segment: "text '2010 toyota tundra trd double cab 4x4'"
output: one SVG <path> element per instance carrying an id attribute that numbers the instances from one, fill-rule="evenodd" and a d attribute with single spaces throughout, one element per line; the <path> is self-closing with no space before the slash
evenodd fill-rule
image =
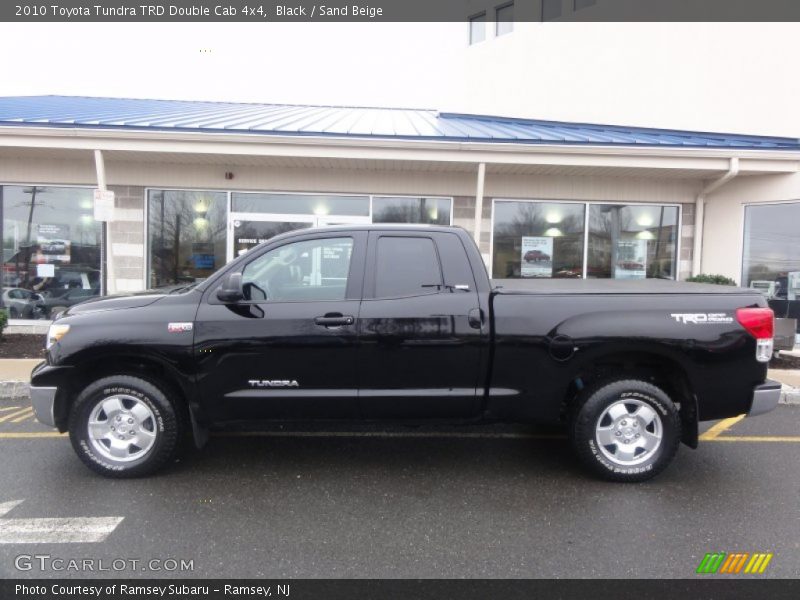
<path id="1" fill-rule="evenodd" d="M 766 380 L 767 363 L 772 353 L 773 315 L 759 291 L 666 281 L 562 280 L 490 281 L 475 243 L 463 229 L 444 227 L 371 225 L 294 231 L 273 238 L 244 254 L 198 285 L 170 292 L 95 299 L 69 308 L 51 326 L 47 340 L 47 360 L 32 372 L 31 402 L 40 421 L 69 433 L 76 452 L 89 467 L 104 475 L 120 477 L 148 474 L 169 461 L 185 431 L 201 446 L 211 425 L 237 420 L 445 420 L 465 422 L 563 422 L 579 458 L 592 471 L 610 480 L 641 481 L 659 473 L 673 458 L 681 441 L 696 448 L 698 421 L 770 411 L 779 402 L 780 384 Z"/>

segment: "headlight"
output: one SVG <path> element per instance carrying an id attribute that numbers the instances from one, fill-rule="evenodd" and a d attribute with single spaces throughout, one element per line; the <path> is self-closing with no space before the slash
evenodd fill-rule
<path id="1" fill-rule="evenodd" d="M 48 349 L 54 344 L 60 340 L 68 333 L 70 329 L 70 325 L 62 324 L 57 324 L 55 323 L 50 326 L 47 334 L 46 347 Z"/>

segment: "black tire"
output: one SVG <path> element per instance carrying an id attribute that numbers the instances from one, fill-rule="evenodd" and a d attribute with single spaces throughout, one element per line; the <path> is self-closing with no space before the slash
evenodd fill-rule
<path id="1" fill-rule="evenodd" d="M 679 411 L 668 395 L 659 387 L 640 379 L 620 379 L 602 382 L 585 390 L 579 397 L 573 408 L 569 430 L 572 445 L 579 459 L 589 470 L 603 479 L 619 482 L 641 482 L 656 476 L 668 466 L 676 455 L 681 436 L 681 425 Z M 641 454 L 628 457 L 631 451 L 637 452 L 640 436 L 643 444 L 651 443 L 656 445 L 652 449 L 641 448 Z M 621 414 L 615 420 L 608 411 L 619 412 L 621 404 L 630 415 Z M 600 444 L 602 435 L 613 436 L 613 443 L 606 445 Z M 650 414 L 643 406 L 647 405 L 655 415 L 648 424 L 644 424 Z M 660 433 L 660 442 L 655 442 L 656 432 Z M 643 440 L 648 433 L 648 441 Z"/>
<path id="2" fill-rule="evenodd" d="M 72 445 L 79 458 L 92 470 L 106 477 L 119 478 L 130 478 L 148 475 L 158 470 L 174 458 L 185 428 L 184 420 L 178 408 L 161 389 L 152 383 L 137 377 L 125 375 L 116 375 L 102 378 L 88 385 L 79 395 L 71 407 L 69 417 L 69 434 Z M 146 450 L 138 449 L 132 441 L 128 441 L 133 451 L 134 457 L 115 459 L 104 454 L 98 443 L 92 440 L 89 434 L 89 420 L 95 409 L 102 410 L 99 405 L 105 401 L 115 397 L 121 398 L 122 405 L 135 406 L 137 402 L 149 409 L 151 416 L 142 423 L 136 422 L 136 426 L 154 433 L 154 439 Z M 134 429 L 120 431 L 129 432 L 133 441 Z M 106 421 L 111 422 L 110 418 L 106 415 Z M 141 456 L 135 456 L 139 452 L 143 452 Z"/>
<path id="3" fill-rule="evenodd" d="M 17 308 L 13 306 L 9 308 L 9 318 L 18 318 L 19 314 L 19 312 Z"/>

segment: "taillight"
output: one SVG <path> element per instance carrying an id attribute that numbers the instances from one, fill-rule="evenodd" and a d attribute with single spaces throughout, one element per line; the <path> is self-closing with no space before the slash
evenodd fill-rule
<path id="1" fill-rule="evenodd" d="M 774 321 L 774 314 L 771 308 L 741 308 L 736 311 L 737 321 L 757 340 L 756 353 L 756 357 L 759 362 L 767 362 L 771 359 L 773 351 Z"/>

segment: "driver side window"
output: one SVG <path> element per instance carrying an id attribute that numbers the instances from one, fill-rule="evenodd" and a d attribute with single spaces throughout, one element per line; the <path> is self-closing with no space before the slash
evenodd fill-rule
<path id="1" fill-rule="evenodd" d="M 274 249 L 247 264 L 242 276 L 245 299 L 256 302 L 268 301 L 275 302 L 339 300 L 345 299 L 346 290 L 353 247 L 353 238 L 327 238 L 290 243 Z"/>

